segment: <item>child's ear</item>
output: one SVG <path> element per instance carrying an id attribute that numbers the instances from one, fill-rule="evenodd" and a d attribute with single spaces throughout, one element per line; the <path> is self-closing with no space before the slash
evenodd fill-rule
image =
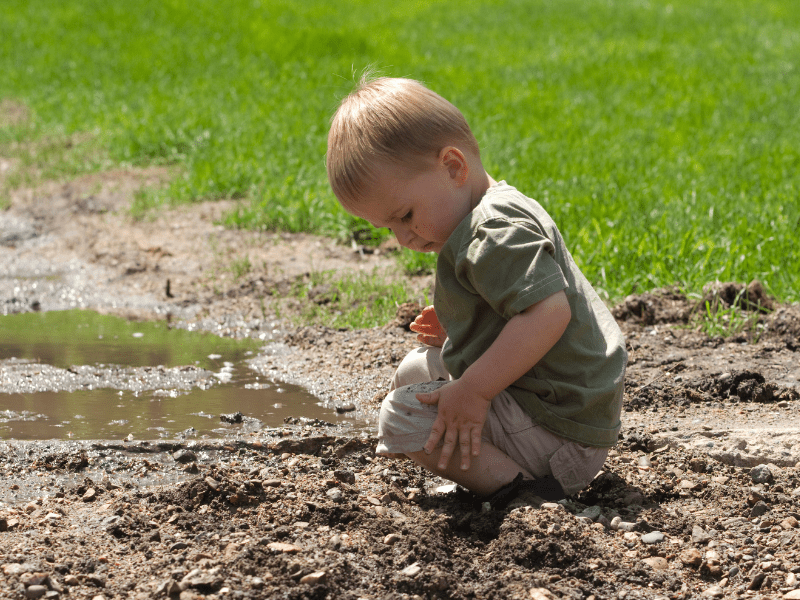
<path id="1" fill-rule="evenodd" d="M 449 146 L 442 149 L 440 153 L 440 163 L 447 168 L 451 178 L 459 186 L 463 185 L 466 181 L 469 174 L 469 166 L 465 156 L 457 147 Z"/>

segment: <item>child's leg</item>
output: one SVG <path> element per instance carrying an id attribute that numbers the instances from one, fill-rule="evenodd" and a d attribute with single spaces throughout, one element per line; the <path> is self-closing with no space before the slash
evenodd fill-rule
<path id="1" fill-rule="evenodd" d="M 387 455 L 404 454 L 432 472 L 455 482 L 480 495 L 489 495 L 511 482 L 521 472 L 527 477 L 533 477 L 530 473 L 487 439 L 482 440 L 479 457 L 472 457 L 470 469 L 461 471 L 459 458 L 452 458 L 446 469 L 440 471 L 437 467 L 441 445 L 429 455 L 422 450 L 437 414 L 437 407 L 420 403 L 416 398 L 416 393 L 429 392 L 444 385 L 447 381 L 432 381 L 402 387 L 390 392 L 382 404 L 379 421 L 379 442 L 376 453 Z"/>
<path id="2" fill-rule="evenodd" d="M 480 455 L 471 458 L 470 468 L 466 470 L 460 469 L 460 459 L 456 456 L 452 456 L 446 469 L 442 470 L 438 469 L 438 461 L 442 446 L 436 447 L 431 454 L 426 454 L 423 450 L 405 453 L 407 456 L 430 471 L 463 486 L 476 494 L 483 496 L 489 496 L 514 480 L 519 473 L 523 473 L 524 478 L 533 479 L 532 475 L 515 462 L 507 455 L 484 439 L 481 444 Z"/>
<path id="3" fill-rule="evenodd" d="M 394 375 L 390 386 L 390 390 L 413 384 L 439 380 L 450 380 L 451 376 L 447 371 L 441 358 L 441 348 L 427 346 L 418 348 L 408 353 L 401 362 Z"/>

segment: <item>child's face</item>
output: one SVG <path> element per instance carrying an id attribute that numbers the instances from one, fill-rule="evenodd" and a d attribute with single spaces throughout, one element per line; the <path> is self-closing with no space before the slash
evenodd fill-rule
<path id="1" fill-rule="evenodd" d="M 463 154 L 454 149 L 458 155 L 446 154 L 445 149 L 436 160 L 431 159 L 428 169 L 413 171 L 396 166 L 383 169 L 363 198 L 352 206 L 348 206 L 348 211 L 368 221 L 376 227 L 390 228 L 401 245 L 419 252 L 439 252 L 456 227 L 472 210 L 470 189 L 466 182 L 467 169 Z"/>

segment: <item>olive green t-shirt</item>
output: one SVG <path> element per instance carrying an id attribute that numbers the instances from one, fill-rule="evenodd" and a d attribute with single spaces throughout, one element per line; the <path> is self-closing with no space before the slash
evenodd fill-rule
<path id="1" fill-rule="evenodd" d="M 616 443 L 620 425 L 623 379 L 627 358 L 623 335 L 609 310 L 577 267 L 552 219 L 540 205 L 502 181 L 489 188 L 479 204 L 456 228 L 443 247 L 438 257 L 434 303 L 437 314 L 448 335 L 442 355 L 449 372 L 457 378 L 486 351 L 509 320 L 521 311 L 561 290 L 567 294 L 572 316 L 564 334 L 540 361 L 507 390 L 537 423 L 558 435 L 588 446 L 609 447 Z"/>

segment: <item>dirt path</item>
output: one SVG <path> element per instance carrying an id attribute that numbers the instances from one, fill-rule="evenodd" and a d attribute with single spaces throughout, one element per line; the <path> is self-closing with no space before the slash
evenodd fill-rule
<path id="1" fill-rule="evenodd" d="M 436 489 L 445 484 L 408 464 L 374 456 L 374 439 L 301 423 L 218 442 L 0 442 L 0 564 L 1 597 L 150 598 L 587 598 L 800 597 L 800 400 L 800 307 L 780 307 L 762 318 L 756 344 L 746 337 L 710 338 L 688 325 L 694 303 L 669 290 L 630 299 L 615 309 L 630 348 L 623 435 L 601 475 L 588 490 L 563 504 L 539 506 L 538 502 L 509 511 L 485 511 L 469 498 Z M 213 223 L 226 207 L 222 202 L 178 208 L 137 223 L 124 212 L 136 188 L 169 177 L 162 169 L 114 172 L 14 193 L 12 208 L 0 214 L 0 310 L 5 313 L 78 307 L 147 318 L 169 319 L 230 335 L 267 335 L 274 338 L 252 367 L 276 379 L 301 384 L 331 404 L 356 404 L 362 416 L 372 419 L 393 367 L 415 343 L 411 334 L 395 325 L 364 331 L 338 331 L 323 327 L 289 328 L 271 312 L 270 305 L 295 278 L 311 271 L 388 268 L 389 256 L 359 253 L 314 236 L 228 231 Z M 16 365 L 13 373 L 0 361 L 0 393 L 17 377 L 41 377 L 41 365 Z M 253 268 L 240 278 L 230 266 L 246 257 Z"/>

